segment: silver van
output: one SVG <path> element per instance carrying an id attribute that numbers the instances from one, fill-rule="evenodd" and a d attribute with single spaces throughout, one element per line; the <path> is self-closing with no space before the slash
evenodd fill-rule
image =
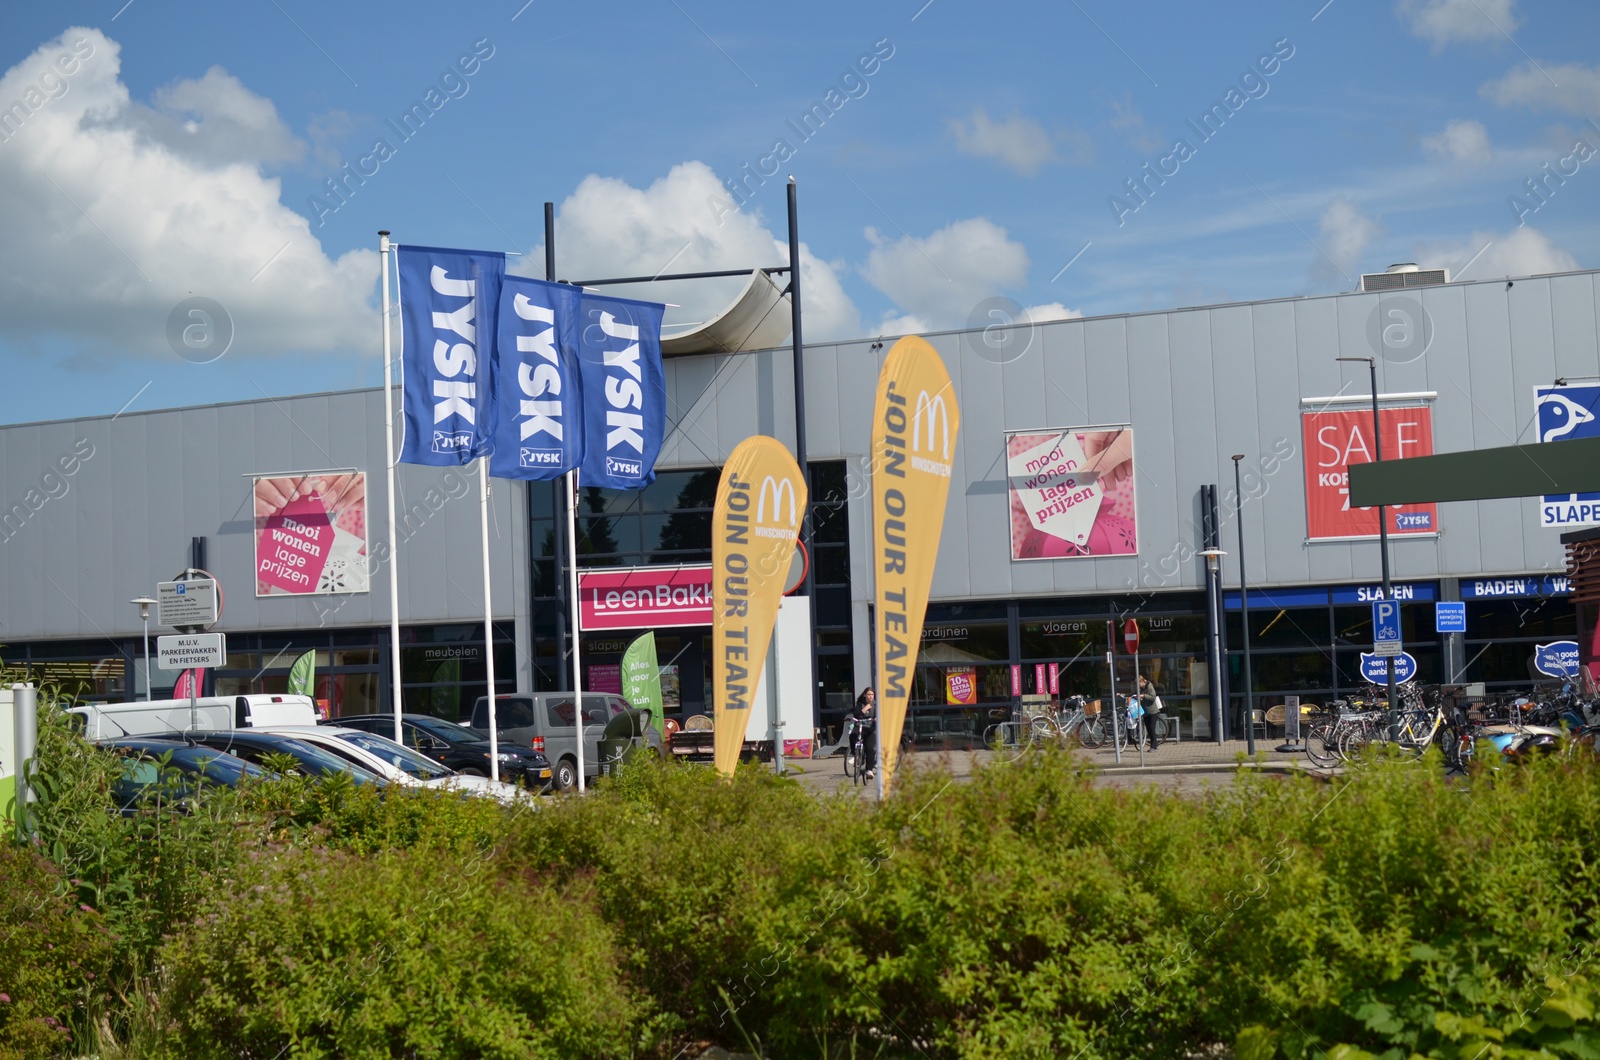
<path id="1" fill-rule="evenodd" d="M 527 694 L 501 694 L 496 696 L 496 729 L 499 740 L 544 754 L 552 765 L 554 786 L 561 791 L 577 787 L 577 738 L 573 692 L 544 692 Z M 648 711 L 633 708 L 619 695 L 608 693 L 584 693 L 584 774 L 586 782 L 605 771 L 601 745 L 603 741 L 610 747 L 622 740 L 660 752 L 661 740 Z M 484 733 L 489 731 L 487 697 L 477 698 L 468 726 Z"/>

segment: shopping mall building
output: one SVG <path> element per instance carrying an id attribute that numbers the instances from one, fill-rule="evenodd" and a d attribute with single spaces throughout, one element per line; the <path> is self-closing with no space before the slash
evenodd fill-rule
<path id="1" fill-rule="evenodd" d="M 953 377 L 962 420 L 909 727 L 921 736 L 977 731 L 1023 696 L 1106 691 L 1108 635 L 1115 634 L 1119 682 L 1132 675 L 1121 634 L 1127 618 L 1140 623 L 1140 664 L 1183 720 L 1183 739 L 1212 734 L 1211 690 L 1237 711 L 1244 691 L 1239 556 L 1244 558 L 1254 688 L 1262 703 L 1332 698 L 1357 687 L 1381 571 L 1376 514 L 1345 504 L 1345 462 L 1367 460 L 1374 438 L 1368 364 L 1339 359 L 1375 357 L 1384 459 L 1600 434 L 1600 272 L 1452 283 L 1436 272 L 1370 276 L 1356 292 L 928 335 Z M 226 663 L 206 676 L 214 693 L 283 690 L 295 658 L 316 651 L 317 694 L 334 715 L 387 709 L 391 701 L 388 571 L 397 573 L 405 707 L 455 718 L 485 687 L 478 483 L 474 471 L 400 466 L 396 541 L 386 540 L 384 393 L 372 389 L 0 427 L 0 660 L 93 699 L 130 699 L 144 687 L 139 598 L 191 565 L 209 570 L 222 585 Z M 793 442 L 796 410 L 790 349 L 667 357 L 668 431 L 654 484 L 638 493 L 583 489 L 576 544 L 585 585 L 581 643 L 586 688 L 615 688 L 621 652 L 642 630 L 654 629 L 672 714 L 710 713 L 710 628 L 703 593 L 719 464 L 754 432 Z M 1536 645 L 1577 638 L 1560 537 L 1595 507 L 1529 498 L 1389 508 L 1391 563 L 1406 643 L 1422 679 L 1526 685 Z M 813 636 L 780 666 L 813 676 L 812 724 L 826 732 L 872 674 L 868 424 L 886 343 L 866 340 L 805 347 L 803 403 L 812 491 Z M 557 484 L 492 480 L 490 542 L 497 688 L 503 691 L 568 688 L 565 507 Z M 1435 633 L 1434 601 L 1465 601 L 1465 635 Z M 1035 472 L 1100 458 L 1097 478 L 1043 481 Z M 1537 412 L 1535 392 L 1564 383 L 1541 403 L 1575 407 L 1561 423 Z M 1220 587 L 1209 583 L 1206 546 L 1221 545 Z M 321 492 L 313 513 L 285 483 Z M 156 696 L 177 675 L 152 669 Z"/>

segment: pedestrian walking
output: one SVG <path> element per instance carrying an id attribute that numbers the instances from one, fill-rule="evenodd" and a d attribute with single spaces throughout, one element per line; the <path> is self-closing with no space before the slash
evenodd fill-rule
<path id="1" fill-rule="evenodd" d="M 1145 734 L 1148 738 L 1149 747 L 1152 752 L 1159 748 L 1159 717 L 1163 710 L 1163 703 L 1160 697 L 1161 689 L 1142 674 L 1138 679 L 1138 699 L 1143 710 L 1142 721 Z"/>

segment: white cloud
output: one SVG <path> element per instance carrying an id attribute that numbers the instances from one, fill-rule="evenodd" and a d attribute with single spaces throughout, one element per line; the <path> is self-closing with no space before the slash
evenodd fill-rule
<path id="1" fill-rule="evenodd" d="M 1481 122 L 1473 120 L 1454 120 L 1447 123 L 1444 129 L 1438 133 L 1422 137 L 1421 143 L 1425 151 L 1434 156 L 1449 159 L 1459 164 L 1470 166 L 1482 165 L 1493 159 L 1494 152 L 1485 127 Z"/>
<path id="2" fill-rule="evenodd" d="M 1455 42 L 1503 39 L 1502 32 L 1509 34 L 1521 25 L 1516 9 L 1517 0 L 1399 0 L 1395 13 L 1413 34 L 1430 41 L 1436 54 L 1447 44 Z"/>
<path id="3" fill-rule="evenodd" d="M 215 65 L 199 80 L 181 80 L 155 92 L 154 107 L 131 101 L 128 111 L 113 118 L 111 125 L 133 128 L 178 155 L 207 165 L 224 165 L 236 162 L 280 163 L 301 161 L 305 154 L 305 145 L 280 119 L 272 102 L 249 91 L 241 82 Z"/>
<path id="4" fill-rule="evenodd" d="M 899 308 L 923 323 L 938 329 L 965 326 L 969 313 L 982 300 L 1024 283 L 1030 262 L 1023 244 L 1010 240 L 1004 229 L 981 217 L 957 221 L 916 242 L 906 236 L 892 242 L 870 227 L 865 234 L 873 246 L 862 275 L 894 301 Z"/>
<path id="5" fill-rule="evenodd" d="M 218 69 L 158 92 L 153 107 L 133 101 L 120 78 L 120 46 L 97 30 L 76 27 L 47 43 L 0 77 L 0 161 L 0 231 L 6 232 L 6 253 L 0 257 L 0 317 L 14 340 L 63 337 L 90 354 L 164 351 L 167 314 L 191 294 L 222 302 L 236 325 L 232 353 L 370 351 L 377 345 L 378 314 L 371 302 L 380 270 L 376 251 L 359 249 L 330 260 L 302 217 L 282 204 L 279 181 L 262 175 L 259 162 L 297 158 L 298 143 L 278 119 L 273 106 Z M 57 61 L 76 53 L 78 63 Z"/>
<path id="6" fill-rule="evenodd" d="M 1024 308 L 1024 313 L 1029 321 L 1036 323 L 1041 323 L 1051 321 L 1077 319 L 1084 315 L 1080 310 L 1071 309 L 1058 302 L 1052 302 Z"/>
<path id="7" fill-rule="evenodd" d="M 1022 176 L 1033 176 L 1046 164 L 1056 159 L 1056 150 L 1050 134 L 1038 121 L 1017 114 L 1001 122 L 992 120 L 983 108 L 976 108 L 968 118 L 948 120 L 947 125 L 961 153 L 977 157 L 994 158 Z"/>
<path id="8" fill-rule="evenodd" d="M 879 337 L 888 337 L 908 335 L 919 335 L 938 330 L 931 322 L 912 314 L 896 314 L 891 311 L 886 313 L 881 321 L 873 331 L 873 335 Z"/>
<path id="9" fill-rule="evenodd" d="M 1349 274 L 1358 266 L 1372 240 L 1383 232 L 1382 226 L 1373 218 L 1365 214 L 1355 202 L 1343 196 L 1338 196 L 1328 205 L 1321 218 L 1318 246 L 1321 252 L 1314 261 L 1312 273 L 1314 282 L 1325 282 L 1331 278 L 1325 253 L 1339 273 Z"/>
<path id="10" fill-rule="evenodd" d="M 1423 245 L 1417 249 L 1415 261 L 1427 268 L 1450 268 L 1452 279 L 1486 279 L 1505 276 L 1516 277 L 1571 271 L 1580 267 L 1576 259 L 1535 228 L 1523 226 L 1504 234 L 1489 232 L 1473 232 L 1464 243 L 1444 242 Z"/>
<path id="11" fill-rule="evenodd" d="M 737 211 L 714 172 L 701 161 L 680 163 L 648 187 L 640 190 L 616 178 L 588 175 L 560 206 L 557 222 L 558 274 L 564 278 L 580 279 L 593 277 L 705 271 L 788 264 L 788 248 L 763 223 L 759 211 Z M 801 243 L 801 281 L 804 337 L 808 343 L 860 336 L 860 315 L 839 282 L 836 266 L 817 258 Z M 632 285 L 614 290 L 620 295 L 674 303 L 682 307 L 668 310 L 667 323 L 708 321 L 728 307 L 747 281 L 740 278 Z M 512 269 L 542 275 L 542 246 Z M 780 203 L 781 189 L 771 192 Z"/>
<path id="12" fill-rule="evenodd" d="M 1589 67 L 1579 63 L 1536 65 L 1531 62 L 1515 68 L 1499 79 L 1485 83 L 1480 89 L 1480 95 L 1502 106 L 1519 105 L 1533 109 L 1562 111 L 1585 117 L 1593 117 L 1600 113 L 1600 66 Z"/>
<path id="13" fill-rule="evenodd" d="M 1112 128 L 1124 131 L 1130 145 L 1142 153 L 1150 153 L 1167 145 L 1161 139 L 1160 130 L 1148 128 L 1143 116 L 1133 102 L 1131 93 L 1124 93 L 1120 96 L 1108 99 L 1114 115 L 1109 124 Z"/>

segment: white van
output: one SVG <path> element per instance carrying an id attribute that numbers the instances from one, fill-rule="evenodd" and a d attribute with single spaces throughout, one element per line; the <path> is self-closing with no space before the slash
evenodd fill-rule
<path id="1" fill-rule="evenodd" d="M 302 695 L 253 694 L 249 695 L 198 697 L 192 708 L 190 699 L 172 699 L 70 707 L 68 713 L 84 718 L 83 736 L 92 741 L 188 731 L 215 731 L 285 725 L 316 725 L 319 719 L 315 705 L 310 697 Z"/>

